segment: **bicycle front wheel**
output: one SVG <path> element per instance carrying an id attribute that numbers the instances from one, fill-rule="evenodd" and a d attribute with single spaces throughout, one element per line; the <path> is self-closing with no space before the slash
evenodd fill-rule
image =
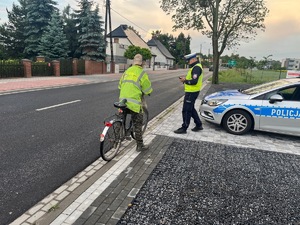
<path id="1" fill-rule="evenodd" d="M 121 143 L 124 131 L 122 125 L 121 121 L 115 121 L 110 125 L 105 127 L 101 135 L 100 140 L 100 153 L 102 158 L 106 161 L 110 161 L 115 157 L 118 152 L 121 145 Z"/>

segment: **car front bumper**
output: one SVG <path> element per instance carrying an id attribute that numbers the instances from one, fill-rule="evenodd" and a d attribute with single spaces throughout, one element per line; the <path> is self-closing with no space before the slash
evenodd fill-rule
<path id="1" fill-rule="evenodd" d="M 210 122 L 218 124 L 221 124 L 222 120 L 222 114 L 215 113 L 214 110 L 214 109 L 218 107 L 213 107 L 209 106 L 206 104 L 201 104 L 199 112 L 201 117 L 202 118 L 207 121 Z"/>

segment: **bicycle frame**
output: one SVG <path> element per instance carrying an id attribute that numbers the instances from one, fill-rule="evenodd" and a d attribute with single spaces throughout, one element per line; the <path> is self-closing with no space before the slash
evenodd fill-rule
<path id="1" fill-rule="evenodd" d="M 129 127 L 126 127 L 126 122 L 128 121 L 127 116 L 129 113 L 125 111 L 127 110 L 118 109 L 118 114 L 115 115 L 107 118 L 108 119 L 105 119 L 104 124 L 105 126 L 103 131 L 101 135 L 100 136 L 100 142 L 102 142 L 103 141 L 108 130 L 113 124 L 116 121 L 120 121 L 122 124 L 122 128 L 124 132 L 120 132 L 120 133 L 124 134 L 124 137 L 120 137 L 121 139 L 121 141 L 123 141 L 127 133 L 131 131 L 132 127 L 132 122 L 131 117 L 129 123 Z M 113 119 L 112 119 L 108 121 L 105 121 L 110 118 L 112 117 L 118 117 Z"/>
<path id="2" fill-rule="evenodd" d="M 118 109 L 118 113 L 112 116 L 105 119 L 104 122 L 105 127 L 100 135 L 100 154 L 104 160 L 109 161 L 113 159 L 117 155 L 119 150 L 122 143 L 125 139 L 131 140 L 131 136 L 135 140 L 135 135 L 131 112 L 130 110 L 126 108 L 125 102 L 117 102 L 113 105 Z M 143 103 L 144 115 L 147 115 L 144 119 L 142 132 L 143 134 L 147 126 L 148 120 L 148 116 L 147 105 Z"/>

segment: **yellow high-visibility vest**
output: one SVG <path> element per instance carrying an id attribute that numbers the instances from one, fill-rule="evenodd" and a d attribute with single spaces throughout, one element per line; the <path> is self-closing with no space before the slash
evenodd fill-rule
<path id="1" fill-rule="evenodd" d="M 185 78 L 187 79 L 185 80 L 192 80 L 192 70 L 195 66 L 199 66 L 201 68 L 202 72 L 199 77 L 198 80 L 197 84 L 195 85 L 184 84 L 185 93 L 186 92 L 197 92 L 201 90 L 202 85 L 203 73 L 203 69 L 201 63 L 197 63 L 196 65 L 189 69 L 189 70 Z"/>
<path id="2" fill-rule="evenodd" d="M 142 95 L 145 94 L 150 94 L 153 90 L 151 86 L 151 83 L 149 79 L 148 74 L 144 71 L 142 67 L 137 65 L 133 65 L 125 71 L 120 80 L 118 88 L 120 89 L 120 93 L 119 97 L 120 101 L 123 99 L 127 99 L 126 106 L 131 110 L 138 113 L 141 111 L 142 99 Z"/>

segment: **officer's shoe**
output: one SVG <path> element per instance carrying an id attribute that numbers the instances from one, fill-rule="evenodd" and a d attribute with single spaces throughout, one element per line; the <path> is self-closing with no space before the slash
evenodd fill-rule
<path id="1" fill-rule="evenodd" d="M 174 133 L 179 134 L 186 134 L 187 133 L 186 130 L 187 129 L 185 129 L 181 127 L 181 128 L 178 129 L 174 131 Z"/>
<path id="2" fill-rule="evenodd" d="M 141 151 L 145 151 L 149 149 L 150 148 L 146 145 L 142 144 L 137 144 L 136 151 L 140 152 Z"/>
<path id="3" fill-rule="evenodd" d="M 192 131 L 196 132 L 204 129 L 203 128 L 202 126 L 196 126 L 190 130 L 192 130 Z"/>

